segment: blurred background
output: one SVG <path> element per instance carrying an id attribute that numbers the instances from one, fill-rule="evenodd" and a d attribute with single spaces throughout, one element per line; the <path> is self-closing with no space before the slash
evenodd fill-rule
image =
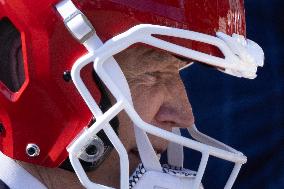
<path id="1" fill-rule="evenodd" d="M 181 73 L 183 79 L 188 81 L 186 86 L 196 119 L 196 124 L 199 130 L 227 144 L 244 153 L 248 158 L 248 162 L 243 166 L 235 184 L 232 188 L 239 189 L 273 189 L 284 188 L 284 59 L 284 50 L 283 46 L 284 42 L 284 0 L 247 0 L 245 3 L 246 8 L 247 26 L 247 37 L 257 42 L 263 49 L 265 53 L 265 66 L 258 71 L 258 77 L 254 80 L 241 79 L 225 75 L 215 70 L 205 68 L 199 64 L 194 64 L 191 68 Z M 223 188 L 234 165 L 212 157 L 210 157 L 203 181 L 205 188 L 214 189 L 218 189 Z M 192 165 L 197 165 L 201 156 L 199 153 L 188 150 L 185 150 L 189 158 L 184 166 L 196 170 Z"/>

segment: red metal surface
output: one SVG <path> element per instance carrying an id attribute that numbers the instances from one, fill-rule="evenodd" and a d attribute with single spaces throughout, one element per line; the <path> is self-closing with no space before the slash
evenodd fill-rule
<path id="1" fill-rule="evenodd" d="M 82 45 L 71 37 L 54 7 L 58 0 L 1 0 L 0 5 L 0 19 L 7 16 L 21 32 L 22 46 L 25 67 L 26 81 L 18 93 L 12 93 L 0 82 L 0 120 L 5 128 L 5 132 L 0 135 L 0 150 L 7 155 L 15 159 L 50 167 L 55 167 L 67 158 L 66 147 L 82 128 L 86 126 L 91 118 L 91 114 L 72 83 L 62 80 L 63 71 L 71 69 L 72 65 L 76 59 L 86 52 Z M 105 41 L 139 23 L 147 23 L 182 28 L 214 35 L 216 31 L 222 31 L 230 34 L 234 33 L 245 34 L 245 23 L 243 1 L 219 0 L 145 0 L 141 1 L 133 0 L 77 0 L 73 2 L 87 15 L 94 26 L 99 36 Z M 188 47 L 212 54 L 216 53 L 216 49 L 206 45 L 189 41 L 175 40 L 176 43 L 181 43 Z M 100 101 L 100 93 L 91 78 L 91 67 L 84 71 L 84 78 L 96 100 Z M 28 143 L 36 143 L 41 149 L 40 156 L 33 158 L 26 157 L 25 148 Z"/>

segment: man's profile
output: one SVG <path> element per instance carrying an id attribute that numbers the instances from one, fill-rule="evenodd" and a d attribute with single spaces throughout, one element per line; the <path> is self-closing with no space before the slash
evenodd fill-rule
<path id="1" fill-rule="evenodd" d="M 246 161 L 246 157 L 240 152 L 199 132 L 195 126 L 192 108 L 179 73 L 183 69 L 190 69 L 191 62 L 199 62 L 216 68 L 229 75 L 251 79 L 256 77 L 257 66 L 263 66 L 263 51 L 255 42 L 245 39 L 245 23 L 243 1 L 214 1 L 202 2 L 195 0 L 181 1 L 145 1 L 137 2 L 120 0 L 110 1 L 96 1 L 46 0 L 35 3 L 16 1 L 12 3 L 5 2 L 0 5 L 0 38 L 4 41 L 0 46 L 1 63 L 0 102 L 4 106 L 0 108 L 1 133 L 0 138 L 1 161 L 5 162 L 0 171 L 0 182 L 11 188 L 106 188 L 110 187 L 121 188 L 202 188 L 202 177 L 210 155 L 236 164 L 224 188 L 231 188 L 241 167 Z M 198 170 L 190 170 L 183 168 L 183 146 L 201 152 L 202 156 Z M 191 135 L 193 139 L 182 137 L 179 129 L 186 129 Z M 159 160 L 162 153 L 167 156 L 168 163 L 162 165 Z"/>

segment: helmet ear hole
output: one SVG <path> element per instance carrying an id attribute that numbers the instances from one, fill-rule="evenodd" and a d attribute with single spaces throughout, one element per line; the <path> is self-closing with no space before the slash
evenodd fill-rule
<path id="1" fill-rule="evenodd" d="M 24 68 L 23 61 L 22 48 L 20 32 L 17 29 L 9 19 L 5 17 L 5 18 L 1 19 L 0 22 L 0 42 L 1 40 L 0 47 L 0 82 L 2 82 L 9 90 L 13 92 L 17 92 L 21 87 L 23 84 L 25 80 Z"/>

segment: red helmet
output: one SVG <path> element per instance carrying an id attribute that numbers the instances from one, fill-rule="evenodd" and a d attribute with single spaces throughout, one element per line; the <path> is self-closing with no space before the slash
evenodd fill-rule
<path id="1" fill-rule="evenodd" d="M 57 167 L 69 156 L 66 148 L 79 133 L 93 121 L 93 115 L 70 79 L 70 72 L 75 61 L 88 51 L 75 39 L 70 34 L 56 8 L 60 0 L 40 0 L 36 1 L 24 0 L 0 1 L 0 51 L 4 46 L 14 50 L 7 50 L 0 53 L 5 59 L 0 59 L 0 150 L 6 155 L 14 159 L 49 167 Z M 237 34 L 246 36 L 244 4 L 242 0 L 187 0 L 183 1 L 175 0 L 145 0 L 141 1 L 125 0 L 73 0 L 74 5 L 88 18 L 90 24 L 94 27 L 99 38 L 104 42 L 140 24 L 150 24 L 192 31 L 214 36 L 218 32 L 222 32 L 228 35 Z M 175 36 L 159 37 L 163 39 L 203 53 L 220 57 L 220 51 L 211 44 L 192 40 L 185 40 Z M 98 84 L 93 81 L 92 66 L 83 69 L 81 75 L 84 82 L 92 92 L 92 96 L 98 104 L 102 102 L 102 93 Z"/>

